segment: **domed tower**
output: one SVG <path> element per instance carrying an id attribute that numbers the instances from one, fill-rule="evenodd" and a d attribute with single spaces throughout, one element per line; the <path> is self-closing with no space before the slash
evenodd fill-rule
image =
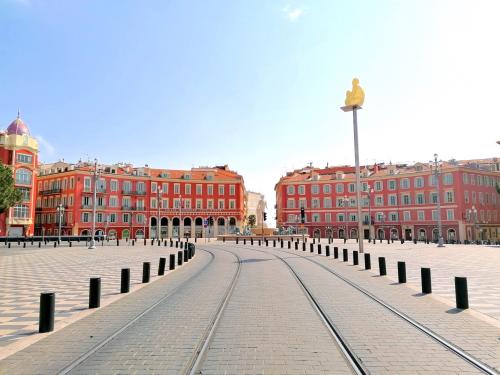
<path id="1" fill-rule="evenodd" d="M 0 236 L 30 236 L 34 234 L 34 223 L 36 192 L 36 169 L 38 162 L 38 142 L 30 135 L 29 128 L 21 118 L 18 110 L 17 118 L 12 121 L 5 131 L 0 131 L 0 161 L 5 165 L 10 166 L 12 170 L 16 188 L 21 192 L 22 198 L 21 202 L 12 207 L 6 212 L 0 214 Z"/>

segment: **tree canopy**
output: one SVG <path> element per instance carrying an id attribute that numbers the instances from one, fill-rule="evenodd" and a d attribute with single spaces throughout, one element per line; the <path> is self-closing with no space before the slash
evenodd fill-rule
<path id="1" fill-rule="evenodd" d="M 0 213 L 6 212 L 9 208 L 13 206 L 17 203 L 21 201 L 22 196 L 20 191 L 14 187 L 14 180 L 12 170 L 7 166 L 0 162 Z"/>
<path id="2" fill-rule="evenodd" d="M 248 223 L 250 227 L 254 227 L 256 223 L 256 216 L 252 214 L 248 216 Z"/>

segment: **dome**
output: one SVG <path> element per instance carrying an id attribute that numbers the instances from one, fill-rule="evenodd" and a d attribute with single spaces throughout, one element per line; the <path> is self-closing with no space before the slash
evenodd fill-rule
<path id="1" fill-rule="evenodd" d="M 29 134 L 29 130 L 27 126 L 19 116 L 19 113 L 18 116 L 8 127 L 6 133 L 10 135 L 16 134 L 19 135 Z"/>

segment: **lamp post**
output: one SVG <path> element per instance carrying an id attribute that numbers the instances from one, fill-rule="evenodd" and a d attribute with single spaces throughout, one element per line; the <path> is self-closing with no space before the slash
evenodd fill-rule
<path id="1" fill-rule="evenodd" d="M 473 231 L 472 230 L 473 238 L 472 240 L 475 241 L 473 242 L 477 241 L 477 210 L 475 206 L 473 205 L 469 211 L 469 218 L 473 220 L 474 224 Z"/>
<path id="2" fill-rule="evenodd" d="M 95 242 L 95 227 L 96 217 L 97 185 L 97 178 L 98 174 L 97 167 L 97 159 L 94 159 L 94 163 L 93 186 L 93 197 L 92 224 L 91 239 L 89 249 L 96 249 Z"/>
<path id="3" fill-rule="evenodd" d="M 368 206 L 369 208 L 369 224 L 368 222 L 369 228 L 369 240 L 370 242 L 372 238 L 371 233 L 372 233 L 371 228 L 372 224 L 371 213 L 371 195 L 374 191 L 374 189 L 369 185 L 367 185 Z M 375 239 L 375 232 L 374 234 L 374 241 Z"/>
<path id="4" fill-rule="evenodd" d="M 181 226 L 183 226 L 182 219 L 182 195 L 179 195 L 179 226 L 178 235 L 179 243 L 181 240 Z"/>
<path id="5" fill-rule="evenodd" d="M 344 235 L 344 239 L 346 239 L 346 241 L 349 237 L 348 228 L 348 210 L 349 198 L 345 195 L 343 198 L 344 208 L 345 206 L 345 223 L 346 221 L 345 229 L 346 233 Z"/>
<path id="6" fill-rule="evenodd" d="M 60 203 L 57 207 L 58 217 L 58 243 L 62 242 L 61 241 L 61 232 L 62 218 L 65 210 L 64 206 Z"/>
<path id="7" fill-rule="evenodd" d="M 161 203 L 161 199 L 162 189 L 158 186 L 157 190 L 158 196 L 157 203 L 158 209 L 157 228 L 156 238 L 157 240 L 160 239 L 161 223 L 160 215 L 161 215 L 160 211 Z"/>
<path id="8" fill-rule="evenodd" d="M 441 207 L 440 200 L 440 194 L 441 194 L 440 190 L 439 177 L 440 173 L 439 168 L 438 155 L 434 153 L 434 160 L 435 161 L 431 161 L 431 170 L 432 168 L 432 162 L 434 163 L 434 172 L 436 184 L 437 196 L 437 210 L 438 232 L 438 243 L 437 247 L 444 247 L 444 243 L 442 233 Z"/>

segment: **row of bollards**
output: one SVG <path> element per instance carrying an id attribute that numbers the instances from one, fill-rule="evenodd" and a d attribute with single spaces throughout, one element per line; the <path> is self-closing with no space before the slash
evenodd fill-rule
<path id="1" fill-rule="evenodd" d="M 459 309 L 468 309 L 469 307 L 468 297 L 467 278 L 465 277 L 455 277 L 455 284 L 456 306 Z M 432 293 L 431 273 L 431 269 L 422 267 L 421 270 L 421 284 L 422 294 L 428 294 Z M 398 283 L 402 284 L 407 282 L 406 265 L 403 261 L 397 261 Z M 386 260 L 385 257 L 378 257 L 379 273 L 380 276 L 387 276 Z M 364 253 L 364 266 L 365 270 L 371 270 L 371 258 L 370 253 Z M 359 251 L 353 251 L 353 265 L 359 265 Z M 335 245 L 333 248 L 333 253 L 334 259 L 339 259 L 339 248 Z M 343 262 L 348 262 L 348 249 L 343 247 Z M 325 255 L 330 258 L 330 245 L 325 245 Z M 314 253 L 315 238 L 310 245 L 310 253 Z M 318 255 L 322 255 L 322 248 L 319 242 L 317 246 Z M 299 249 L 299 241 L 298 238 L 294 244 L 295 251 Z M 302 251 L 306 251 L 306 243 L 305 240 L 302 244 Z M 291 249 L 291 241 L 288 241 L 288 249 Z M 281 248 L 283 248 L 283 238 L 280 241 Z M 276 247 L 276 240 L 273 240 L 273 247 Z M 268 240 L 265 239 L 266 246 L 268 246 Z M 259 239 L 259 246 L 261 245 L 261 241 Z"/>
<path id="2" fill-rule="evenodd" d="M 39 332 L 43 333 L 54 331 L 55 307 L 55 298 L 56 296 L 54 292 L 40 293 L 39 326 Z M 90 278 L 89 293 L 89 309 L 100 308 L 101 290 L 101 277 Z M 177 253 L 178 266 L 189 261 L 195 254 L 195 245 L 186 242 L 185 249 Z M 121 269 L 120 293 L 128 293 L 130 290 L 130 268 Z M 151 262 L 143 262 L 142 283 L 149 283 L 151 274 Z M 159 277 L 165 274 L 166 262 L 166 258 L 161 257 L 159 261 L 158 273 Z M 175 254 L 170 254 L 169 263 L 169 270 L 174 270 L 176 266 L 175 261 Z"/>

